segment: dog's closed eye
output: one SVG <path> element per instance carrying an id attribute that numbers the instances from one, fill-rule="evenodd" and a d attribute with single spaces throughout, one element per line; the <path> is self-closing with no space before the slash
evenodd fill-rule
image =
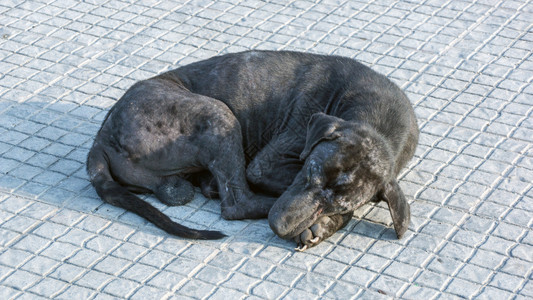
<path id="1" fill-rule="evenodd" d="M 313 160 L 309 162 L 309 166 L 307 172 L 307 186 L 315 185 L 319 185 L 322 179 L 322 170 L 321 166 L 315 161 Z"/>

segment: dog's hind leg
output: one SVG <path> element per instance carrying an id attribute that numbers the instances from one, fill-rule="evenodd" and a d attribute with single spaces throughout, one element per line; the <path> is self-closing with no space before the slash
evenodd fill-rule
<path id="1" fill-rule="evenodd" d="M 214 177 L 210 174 L 205 176 L 200 179 L 200 188 L 202 193 L 205 197 L 210 199 L 219 198 L 218 188 L 217 187 L 217 183 Z"/>
<path id="2" fill-rule="evenodd" d="M 162 177 L 160 182 L 153 191 L 155 196 L 162 202 L 170 206 L 174 206 L 183 205 L 191 201 L 194 197 L 194 188 L 192 184 L 187 180 L 175 175 L 171 176 Z"/>
<path id="3" fill-rule="evenodd" d="M 219 198 L 218 188 L 217 183 L 213 175 L 209 171 L 205 170 L 197 173 L 190 174 L 186 177 L 193 185 L 200 188 L 201 192 L 206 198 L 211 199 Z"/>

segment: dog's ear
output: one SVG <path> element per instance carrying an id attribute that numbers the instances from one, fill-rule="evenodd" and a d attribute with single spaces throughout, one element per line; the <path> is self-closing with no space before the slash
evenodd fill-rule
<path id="1" fill-rule="evenodd" d="M 320 142 L 324 140 L 331 140 L 339 137 L 341 135 L 336 130 L 339 126 L 340 123 L 338 118 L 333 116 L 327 115 L 320 112 L 312 115 L 308 123 L 307 130 L 306 140 L 304 149 L 300 155 L 300 160 L 305 160 L 315 146 Z"/>
<path id="2" fill-rule="evenodd" d="M 388 204 L 394 227 L 397 234 L 398 239 L 401 239 L 404 234 L 407 230 L 410 222 L 410 207 L 397 181 L 394 179 L 389 182 L 385 184 L 382 190 L 378 192 L 378 197 L 379 199 L 387 202 Z"/>

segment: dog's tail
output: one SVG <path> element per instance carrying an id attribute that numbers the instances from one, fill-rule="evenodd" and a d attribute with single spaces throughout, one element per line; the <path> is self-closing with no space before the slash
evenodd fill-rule
<path id="1" fill-rule="evenodd" d="M 219 231 L 197 230 L 186 227 L 175 222 L 152 205 L 144 201 L 129 191 L 113 179 L 110 171 L 108 159 L 102 146 L 96 141 L 89 153 L 87 160 L 87 169 L 91 182 L 97 193 L 106 203 L 123 208 L 129 211 L 133 212 L 149 221 L 161 229 L 170 234 L 181 237 L 195 239 L 203 239 L 207 240 L 218 239 L 225 237 L 225 235 Z"/>

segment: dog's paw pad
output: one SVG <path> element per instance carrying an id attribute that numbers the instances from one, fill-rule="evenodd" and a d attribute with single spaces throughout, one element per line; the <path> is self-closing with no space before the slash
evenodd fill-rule
<path id="1" fill-rule="evenodd" d="M 304 251 L 309 248 L 313 247 L 317 245 L 330 235 L 327 235 L 326 226 L 331 220 L 328 216 L 322 217 L 314 224 L 309 228 L 305 230 L 294 238 L 297 244 L 297 248 L 294 250 L 300 251 Z"/>
<path id="2" fill-rule="evenodd" d="M 314 235 L 311 229 L 307 229 L 295 237 L 295 240 L 297 244 L 296 251 L 300 251 L 301 252 L 316 245 L 321 242 L 321 238 L 318 236 L 314 236 Z"/>

